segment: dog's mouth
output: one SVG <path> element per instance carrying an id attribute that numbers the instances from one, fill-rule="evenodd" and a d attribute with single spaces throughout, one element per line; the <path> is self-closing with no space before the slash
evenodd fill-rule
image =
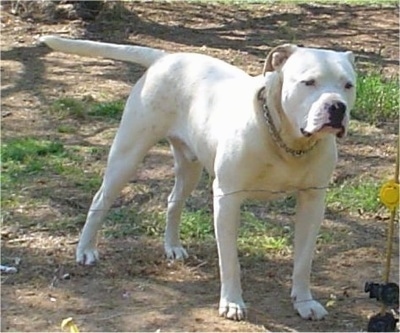
<path id="1" fill-rule="evenodd" d="M 344 126 L 340 125 L 324 124 L 321 128 L 314 132 L 309 132 L 307 131 L 303 128 L 301 128 L 301 132 L 304 136 L 308 138 L 317 133 L 330 133 L 336 135 L 337 138 L 342 138 L 345 136 L 346 130 Z"/>

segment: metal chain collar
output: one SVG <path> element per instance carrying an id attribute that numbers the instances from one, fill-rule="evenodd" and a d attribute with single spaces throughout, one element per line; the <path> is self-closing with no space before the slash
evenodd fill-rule
<path id="1" fill-rule="evenodd" d="M 275 143 L 287 153 L 295 157 L 300 157 L 304 155 L 314 149 L 317 143 L 317 141 L 311 146 L 304 150 L 299 149 L 299 150 L 291 148 L 284 142 L 279 133 L 274 123 L 270 114 L 270 112 L 266 104 L 266 102 L 264 102 L 262 106 L 263 110 L 264 110 L 263 114 L 265 119 L 268 126 L 269 132 L 271 135 Z"/>

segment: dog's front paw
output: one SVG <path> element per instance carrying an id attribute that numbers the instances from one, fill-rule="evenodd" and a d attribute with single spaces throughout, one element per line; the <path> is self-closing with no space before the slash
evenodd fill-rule
<path id="1" fill-rule="evenodd" d="M 188 254 L 186 250 L 181 246 L 173 246 L 165 245 L 165 251 L 167 259 L 174 260 L 182 260 L 188 258 Z"/>
<path id="2" fill-rule="evenodd" d="M 245 319 L 247 315 L 247 313 L 245 305 L 243 301 L 235 302 L 231 302 L 221 301 L 220 303 L 219 310 L 219 314 L 221 317 L 225 317 L 225 318 L 237 321 L 241 321 Z"/>
<path id="3" fill-rule="evenodd" d="M 78 264 L 85 265 L 93 265 L 99 260 L 99 256 L 98 252 L 96 248 L 89 248 L 83 249 L 78 246 L 76 253 L 76 260 Z"/>
<path id="4" fill-rule="evenodd" d="M 328 313 L 322 305 L 318 302 L 314 300 L 307 300 L 303 301 L 295 301 L 293 304 L 295 309 L 303 319 L 316 320 L 320 320 L 324 318 Z"/>

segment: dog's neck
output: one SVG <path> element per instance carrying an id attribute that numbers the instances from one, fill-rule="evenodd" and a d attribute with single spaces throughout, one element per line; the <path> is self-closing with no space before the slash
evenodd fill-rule
<path id="1" fill-rule="evenodd" d="M 276 79 L 271 82 L 273 84 L 262 87 L 257 94 L 257 98 L 264 122 L 268 129 L 269 134 L 273 141 L 279 148 L 280 150 L 293 157 L 300 157 L 304 156 L 313 150 L 319 141 L 312 137 L 295 137 L 294 133 L 296 132 L 281 106 L 281 89 L 282 85 L 278 76 L 276 76 Z"/>

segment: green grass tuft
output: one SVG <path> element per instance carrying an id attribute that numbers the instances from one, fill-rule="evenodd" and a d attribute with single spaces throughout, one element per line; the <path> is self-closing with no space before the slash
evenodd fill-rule
<path id="1" fill-rule="evenodd" d="M 189 212 L 187 211 L 182 214 L 181 235 L 185 239 L 189 238 L 194 239 L 200 239 L 200 240 L 212 237 L 214 236 L 214 231 L 212 217 L 209 213 L 202 210 L 196 210 L 198 211 Z"/>
<path id="2" fill-rule="evenodd" d="M 378 122 L 394 122 L 398 121 L 399 111 L 399 83 L 397 78 L 384 78 L 378 73 L 369 73 L 360 75 L 357 80 L 357 95 L 356 104 L 352 112 L 352 117 L 358 120 L 367 122 L 371 124 L 375 124 Z"/>
<path id="3" fill-rule="evenodd" d="M 62 166 L 62 160 L 67 154 L 62 143 L 58 142 L 43 140 L 38 140 L 31 138 L 17 138 L 2 143 L 1 162 L 2 160 L 2 190 L 24 181 L 27 176 L 49 171 L 51 169 L 60 169 Z"/>
<path id="4" fill-rule="evenodd" d="M 13 139 L 7 142 L 2 145 L 1 158 L 2 163 L 13 162 L 21 162 L 23 163 L 29 160 L 50 155 L 55 155 L 62 156 L 65 152 L 63 144 L 61 142 L 57 142 L 44 140 L 39 140 L 31 138 L 19 138 L 17 139 Z"/>
<path id="5" fill-rule="evenodd" d="M 100 102 L 92 100 L 81 100 L 70 97 L 65 97 L 57 100 L 53 103 L 49 110 L 51 114 L 56 115 L 61 118 L 65 118 L 69 117 L 74 119 L 83 120 L 88 120 L 92 119 L 101 120 L 120 120 L 123 112 L 125 102 L 121 100 L 110 101 L 106 102 Z M 70 133 L 71 128 L 63 126 L 59 126 L 59 132 L 66 133 Z"/>
<path id="6" fill-rule="evenodd" d="M 95 103 L 92 105 L 88 114 L 91 116 L 120 120 L 124 107 L 124 101 L 118 100 L 115 101 L 113 101 L 101 103 Z"/>
<path id="7" fill-rule="evenodd" d="M 361 179 L 350 182 L 343 182 L 340 186 L 329 188 L 327 195 L 327 204 L 329 208 L 340 211 L 345 210 L 354 212 L 358 210 L 361 210 L 365 212 L 376 212 L 381 205 L 378 197 L 380 184 L 371 179 Z"/>
<path id="8" fill-rule="evenodd" d="M 58 133 L 71 134 L 75 133 L 79 130 L 77 128 L 71 125 L 65 124 L 61 124 L 57 127 L 57 131 Z"/>
<path id="9" fill-rule="evenodd" d="M 61 181 L 72 185 L 73 183 L 74 188 L 79 188 L 88 194 L 100 185 L 101 178 L 98 174 L 90 172 L 85 172 L 82 164 L 84 160 L 83 154 L 78 147 L 65 147 L 61 142 L 37 139 L 28 137 L 2 141 L 1 161 L 2 200 L 2 207 L 5 208 L 18 204 L 26 204 L 27 200 L 37 201 L 38 203 L 48 199 L 56 193 L 49 193 L 47 190 L 53 187 L 58 189 Z M 21 189 L 26 188 L 29 183 L 28 188 L 33 187 L 37 188 L 33 197 L 29 199 L 25 196 L 28 192 L 25 191 L 16 197 L 16 195 Z M 42 188 L 39 184 L 46 184 Z"/>
<path id="10" fill-rule="evenodd" d="M 255 254 L 257 252 L 269 250 L 278 251 L 288 251 L 290 244 L 290 234 L 283 228 L 277 224 L 268 222 L 267 220 L 257 218 L 251 211 L 244 211 L 242 216 L 243 224 L 239 233 L 238 244 L 240 249 L 246 253 L 251 253 Z"/>
<path id="11" fill-rule="evenodd" d="M 85 119 L 87 111 L 87 105 L 83 101 L 70 97 L 64 97 L 57 100 L 51 105 L 50 110 L 51 113 L 60 117 L 70 117 L 78 119 Z"/>

